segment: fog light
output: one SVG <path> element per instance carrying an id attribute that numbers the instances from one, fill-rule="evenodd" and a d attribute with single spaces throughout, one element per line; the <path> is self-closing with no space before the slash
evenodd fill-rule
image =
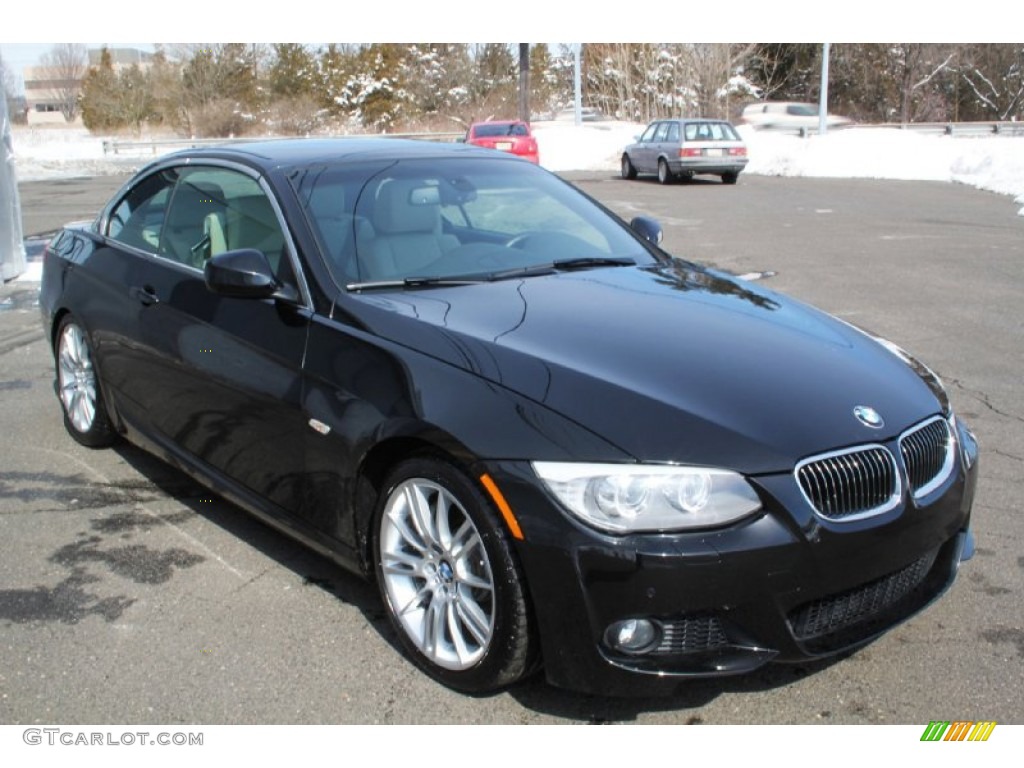
<path id="1" fill-rule="evenodd" d="M 607 645 L 618 651 L 630 654 L 640 654 L 647 653 L 655 647 L 660 639 L 660 630 L 656 623 L 646 619 L 629 619 L 611 624 L 605 632 L 605 641 Z"/>

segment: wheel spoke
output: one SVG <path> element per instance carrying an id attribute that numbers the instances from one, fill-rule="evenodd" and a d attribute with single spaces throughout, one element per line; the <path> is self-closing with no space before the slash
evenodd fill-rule
<path id="1" fill-rule="evenodd" d="M 489 581 L 474 574 L 468 572 L 464 574 L 458 574 L 457 578 L 459 583 L 469 588 L 483 590 L 493 592 L 493 585 Z"/>
<path id="2" fill-rule="evenodd" d="M 384 557 L 384 562 L 383 566 L 386 572 L 397 575 L 412 576 L 423 578 L 423 559 L 413 554 L 404 552 L 388 552 Z"/>
<path id="3" fill-rule="evenodd" d="M 407 545 L 421 554 L 425 554 L 429 548 L 417 531 L 410 529 L 406 521 L 407 515 L 402 514 L 400 510 L 395 510 L 388 516 L 396 532 Z"/>
<path id="4" fill-rule="evenodd" d="M 463 662 L 471 657 L 471 653 L 468 647 L 460 625 L 462 624 L 458 612 L 458 603 L 454 601 L 449 601 L 446 607 L 446 616 L 449 632 L 452 638 L 455 652 L 460 662 Z M 477 637 L 477 643 L 482 642 Z"/>
<path id="5" fill-rule="evenodd" d="M 437 541 L 446 552 L 451 547 L 452 537 L 450 529 L 449 512 L 449 506 L 446 501 L 445 494 L 438 493 L 435 507 L 434 524 L 434 529 L 437 533 Z"/>
<path id="6" fill-rule="evenodd" d="M 489 637 L 491 630 L 490 619 L 475 601 L 462 594 L 456 605 L 456 610 L 462 622 L 479 644 L 484 645 Z"/>
<path id="7" fill-rule="evenodd" d="M 427 607 L 424 618 L 423 647 L 424 652 L 436 660 L 440 660 L 442 650 L 440 646 L 443 638 L 445 619 L 445 612 L 443 602 L 434 598 Z"/>
<path id="8" fill-rule="evenodd" d="M 399 615 L 405 616 L 417 608 L 421 608 L 424 598 L 431 595 L 431 591 L 428 585 L 423 585 L 415 594 L 411 600 L 401 609 L 398 612 Z"/>
<path id="9" fill-rule="evenodd" d="M 437 538 L 432 528 L 430 508 L 429 504 L 422 489 L 417 486 L 410 486 L 405 493 L 407 508 L 413 524 L 425 545 L 424 550 L 430 549 L 430 545 L 437 543 Z"/>
<path id="10" fill-rule="evenodd" d="M 465 558 L 469 552 L 482 543 L 477 532 L 474 528 L 463 542 L 457 539 L 451 550 L 452 557 L 460 560 Z"/>

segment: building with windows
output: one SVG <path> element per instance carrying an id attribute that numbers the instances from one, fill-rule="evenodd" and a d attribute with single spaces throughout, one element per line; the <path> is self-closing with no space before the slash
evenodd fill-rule
<path id="1" fill-rule="evenodd" d="M 83 62 L 77 77 L 73 67 L 32 66 L 23 68 L 26 116 L 28 124 L 66 123 L 61 107 L 71 98 L 76 98 L 84 78 L 90 67 L 99 65 L 102 54 L 102 48 L 87 50 L 87 63 Z M 108 48 L 115 72 L 135 65 L 145 70 L 152 65 L 153 57 L 152 53 L 133 48 Z"/>

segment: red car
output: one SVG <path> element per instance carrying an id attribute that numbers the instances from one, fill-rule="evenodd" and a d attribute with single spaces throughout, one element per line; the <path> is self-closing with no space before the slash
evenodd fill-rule
<path id="1" fill-rule="evenodd" d="M 510 152 L 534 163 L 539 165 L 539 153 L 537 143 L 531 132 L 529 124 L 521 121 L 489 121 L 471 124 L 465 139 L 466 143 L 478 146 Z"/>

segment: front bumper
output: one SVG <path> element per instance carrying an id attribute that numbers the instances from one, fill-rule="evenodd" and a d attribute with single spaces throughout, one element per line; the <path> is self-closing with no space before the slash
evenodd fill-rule
<path id="1" fill-rule="evenodd" d="M 490 467 L 526 534 L 518 549 L 528 582 L 548 680 L 561 687 L 611 695 L 670 693 L 687 679 L 747 673 L 771 661 L 799 661 L 832 655 L 865 644 L 926 607 L 953 583 L 959 564 L 973 549 L 969 525 L 977 471 L 976 453 L 968 466 L 958 458 L 956 471 L 925 500 L 908 501 L 879 517 L 841 524 L 816 517 L 790 474 L 753 478 L 764 503 L 763 513 L 740 524 L 713 531 L 650 535 L 610 536 L 589 529 L 562 511 L 537 482 L 528 463 L 502 462 Z M 646 619 L 657 627 L 657 638 L 642 654 L 616 651 L 606 634 L 610 625 L 629 619 Z"/>

